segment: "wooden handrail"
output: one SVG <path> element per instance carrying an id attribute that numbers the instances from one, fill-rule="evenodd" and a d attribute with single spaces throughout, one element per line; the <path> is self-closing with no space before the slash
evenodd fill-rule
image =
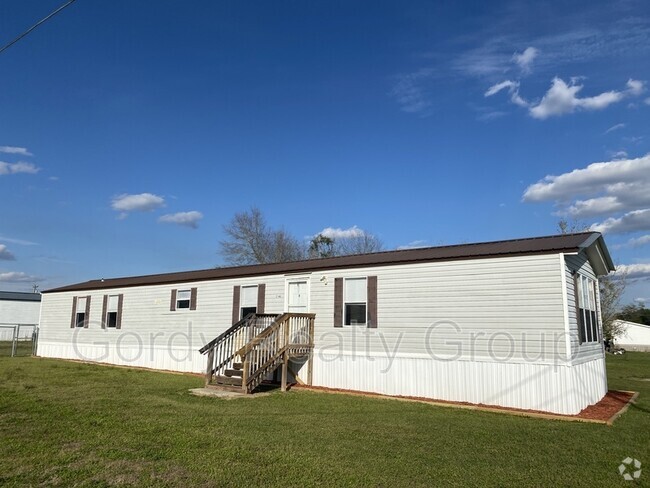
<path id="1" fill-rule="evenodd" d="M 286 321 L 289 315 L 288 313 L 284 313 L 277 318 L 273 323 L 248 343 L 238 350 L 236 351 L 236 355 L 243 356 L 255 346 L 281 326 L 282 322 Z"/>
<path id="2" fill-rule="evenodd" d="M 282 364 L 282 376 L 283 392 L 286 385 L 288 361 L 296 354 L 308 354 L 310 362 L 308 376 L 311 382 L 311 356 L 313 348 L 315 313 L 291 313 L 287 312 L 280 315 L 270 314 L 250 314 L 232 326 L 200 349 L 201 354 L 208 354 L 206 373 L 206 384 L 210 385 L 215 376 L 229 375 L 226 371 L 230 368 L 241 369 L 234 366 L 238 361 L 242 363 L 242 378 L 241 387 L 244 393 L 249 393 L 257 387 L 266 375 Z"/>
<path id="3" fill-rule="evenodd" d="M 262 314 L 250 313 L 214 339 L 202 347 L 199 351 L 202 354 L 204 354 L 211 348 L 225 337 L 231 333 L 242 327 L 245 323 L 249 321 L 254 317 L 273 317 L 277 314 Z"/>
<path id="4" fill-rule="evenodd" d="M 314 319 L 316 314 L 310 313 L 293 313 L 287 312 L 277 317 L 273 323 L 247 344 L 238 350 L 235 354 L 242 356 L 252 349 L 252 348 L 260 343 L 264 338 L 273 333 L 273 331 L 280 327 L 282 323 L 292 317 L 301 318 Z"/>

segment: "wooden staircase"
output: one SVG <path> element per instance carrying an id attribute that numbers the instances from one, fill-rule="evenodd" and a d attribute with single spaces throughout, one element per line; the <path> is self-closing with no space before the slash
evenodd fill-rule
<path id="1" fill-rule="evenodd" d="M 251 393 L 268 376 L 281 366 L 282 370 L 282 391 L 286 390 L 289 361 L 298 359 L 307 361 L 307 377 L 305 383 L 311 384 L 314 340 L 314 314 L 285 313 L 280 315 L 266 314 L 251 314 L 238 322 L 200 349 L 201 354 L 207 354 L 206 386 L 246 393 Z"/>

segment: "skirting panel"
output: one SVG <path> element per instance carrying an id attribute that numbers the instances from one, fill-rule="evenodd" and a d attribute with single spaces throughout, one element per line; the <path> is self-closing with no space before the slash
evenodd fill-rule
<path id="1" fill-rule="evenodd" d="M 407 396 L 536 410 L 570 415 L 578 413 L 587 406 L 598 402 L 606 394 L 607 386 L 604 358 L 592 361 L 576 366 L 528 363 L 458 361 L 444 361 L 425 358 L 395 357 L 392 361 L 387 358 L 336 354 L 329 355 L 316 351 L 314 357 L 313 384 L 318 386 L 377 393 L 395 396 Z"/>
<path id="2" fill-rule="evenodd" d="M 603 358 L 572 366 L 551 364 L 436 360 L 428 357 L 396 357 L 392 359 L 349 354 L 328 355 L 323 352 L 314 351 L 313 385 L 317 386 L 377 393 L 395 396 L 407 396 L 536 410 L 571 415 L 600 400 L 607 391 L 605 363 Z M 159 348 L 142 348 L 110 345 L 78 344 L 74 345 L 56 342 L 38 341 L 38 355 L 42 357 L 61 358 L 174 371 L 201 373 L 205 372 L 206 358 L 196 350 Z"/>
<path id="3" fill-rule="evenodd" d="M 183 372 L 204 373 L 207 362 L 206 356 L 202 355 L 196 350 L 189 350 L 185 348 L 158 348 L 121 345 L 117 348 L 115 344 L 77 344 L 73 345 L 64 343 L 39 341 L 37 355 L 43 357 L 71 359 L 120 365 Z"/>

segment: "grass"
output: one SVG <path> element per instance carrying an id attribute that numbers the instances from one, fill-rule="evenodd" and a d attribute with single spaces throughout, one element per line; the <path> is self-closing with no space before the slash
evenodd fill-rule
<path id="1" fill-rule="evenodd" d="M 319 486 L 604 486 L 650 486 L 650 381 L 639 380 L 650 376 L 650 353 L 631 353 L 608 357 L 609 388 L 640 391 L 638 402 L 612 426 L 534 419 L 382 399 L 298 391 L 252 399 L 228 400 L 190 396 L 187 389 L 203 385 L 199 377 L 32 358 L 0 358 L 0 486 Z M 625 482 L 616 469 L 627 455 L 641 460 L 644 469 L 639 482 Z"/>
<path id="2" fill-rule="evenodd" d="M 32 355 L 32 340 L 22 340 L 22 339 L 17 342 L 16 349 L 16 356 L 23 356 L 23 357 Z M 0 341 L 0 357 L 11 357 L 12 347 L 12 341 Z"/>

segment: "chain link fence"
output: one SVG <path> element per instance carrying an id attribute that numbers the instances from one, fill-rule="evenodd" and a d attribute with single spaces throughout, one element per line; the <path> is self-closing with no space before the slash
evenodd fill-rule
<path id="1" fill-rule="evenodd" d="M 38 324 L 12 324 L 0 323 L 0 357 L 6 357 L 31 356 L 36 354 L 36 350 L 38 338 Z"/>

